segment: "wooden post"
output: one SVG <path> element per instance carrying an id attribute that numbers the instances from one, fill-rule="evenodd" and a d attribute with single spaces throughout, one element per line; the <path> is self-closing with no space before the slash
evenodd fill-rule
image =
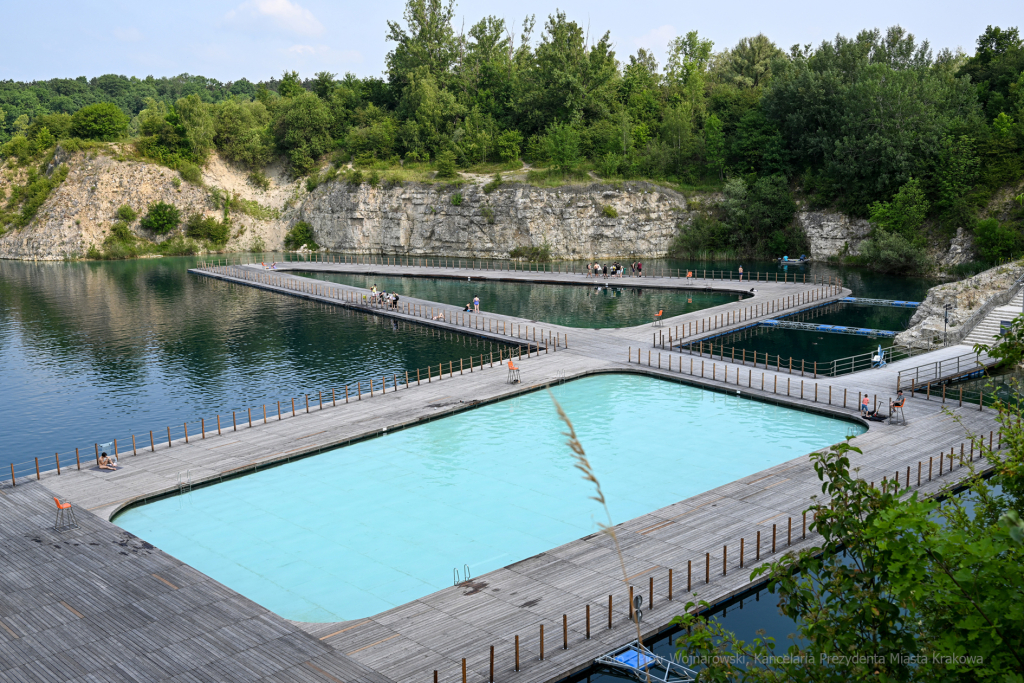
<path id="1" fill-rule="evenodd" d="M 727 545 L 723 545 L 723 576 L 727 576 Z"/>
<path id="2" fill-rule="evenodd" d="M 489 679 L 489 683 L 494 683 L 494 647 L 493 644 L 490 648 L 490 663 L 489 672 L 490 670 Z"/>
<path id="3" fill-rule="evenodd" d="M 710 553 L 706 553 L 706 584 L 710 583 L 709 582 L 710 574 Z"/>
<path id="4" fill-rule="evenodd" d="M 756 557 L 755 559 L 759 561 L 760 555 L 760 539 L 761 533 L 759 529 L 756 533 Z"/>
<path id="5" fill-rule="evenodd" d="M 248 422 L 250 428 L 252 428 L 251 412 L 251 408 L 247 408 Z M 187 428 L 186 430 L 186 443 L 187 441 Z"/>
<path id="6" fill-rule="evenodd" d="M 692 574 L 692 561 L 688 559 L 687 566 L 688 571 L 687 584 L 687 592 L 691 592 Z"/>
<path id="7" fill-rule="evenodd" d="M 462 657 L 462 683 L 467 683 L 467 674 L 466 659 Z"/>
<path id="8" fill-rule="evenodd" d="M 81 468 L 79 454 L 79 450 L 76 446 L 76 461 L 77 469 L 80 470 Z"/>
<path id="9" fill-rule="evenodd" d="M 150 430 L 151 448 L 151 452 L 155 452 L 155 445 L 154 438 L 152 430 Z M 218 433 L 220 433 L 219 428 L 219 416 L 218 419 Z"/>
<path id="10" fill-rule="evenodd" d="M 62 474 L 61 473 L 60 468 L 59 457 L 59 453 L 55 451 L 55 458 L 58 475 Z"/>
<path id="11" fill-rule="evenodd" d="M 668 599 L 670 602 L 673 598 L 673 571 L 670 567 L 668 575 Z"/>
<path id="12" fill-rule="evenodd" d="M 563 650 L 568 650 L 567 625 L 567 614 L 563 614 Z"/>
<path id="13" fill-rule="evenodd" d="M 515 637 L 515 670 L 517 673 L 520 669 L 519 644 L 519 637 L 517 634 Z M 436 676 L 436 670 L 434 675 Z M 436 683 L 436 677 L 435 678 L 435 683 Z"/>
<path id="14" fill-rule="evenodd" d="M 787 546 L 791 546 L 792 540 L 792 519 L 790 516 L 788 519 L 788 529 L 787 542 Z"/>
<path id="15" fill-rule="evenodd" d="M 37 475 L 37 480 L 41 479 L 40 478 L 40 473 L 38 461 L 38 457 L 35 457 L 35 468 Z"/>
<path id="16" fill-rule="evenodd" d="M 653 606 L 654 588 L 654 580 L 653 575 L 649 577 L 649 591 L 648 608 L 653 610 L 654 604 Z"/>
<path id="17" fill-rule="evenodd" d="M 187 429 L 187 422 L 182 424 L 184 424 L 184 431 L 186 444 L 190 442 L 189 441 Z M 116 438 L 114 441 L 114 444 L 115 458 L 117 454 L 116 442 Z"/>
<path id="18" fill-rule="evenodd" d="M 16 487 L 16 481 L 13 467 L 13 463 L 10 463 L 12 487 Z"/>
<path id="19" fill-rule="evenodd" d="M 168 425 L 167 429 L 168 445 L 169 448 L 172 447 L 171 435 L 170 431 L 170 427 Z M 97 465 L 98 463 L 98 449 L 97 451 Z"/>
<path id="20" fill-rule="evenodd" d="M 612 630 L 613 624 L 613 599 L 612 595 L 608 595 L 608 628 Z"/>

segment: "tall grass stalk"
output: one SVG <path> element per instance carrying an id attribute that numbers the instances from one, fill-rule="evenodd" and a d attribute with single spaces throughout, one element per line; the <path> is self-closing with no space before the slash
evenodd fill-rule
<path id="1" fill-rule="evenodd" d="M 549 388 L 548 392 L 561 420 L 565 423 L 568 431 L 561 434 L 567 438 L 566 444 L 571 449 L 576 468 L 583 474 L 582 478 L 594 485 L 595 493 L 590 498 L 598 502 L 603 508 L 607 518 L 607 523 L 598 522 L 599 529 L 612 539 L 616 554 L 619 560 L 623 578 L 624 586 L 629 587 L 629 580 L 623 553 L 613 525 L 612 518 L 599 480 L 596 476 L 583 447 L 575 432 L 573 424 Z M 631 603 L 628 610 L 636 626 L 637 638 L 638 645 L 643 646 L 640 622 L 634 615 L 634 608 Z M 648 683 L 651 681 L 649 668 L 645 667 Z"/>

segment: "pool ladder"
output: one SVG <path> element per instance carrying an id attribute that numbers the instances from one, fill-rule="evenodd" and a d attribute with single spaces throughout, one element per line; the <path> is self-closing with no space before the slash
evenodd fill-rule
<path id="1" fill-rule="evenodd" d="M 186 493 L 191 493 L 192 487 L 191 474 L 191 470 L 190 469 L 178 473 L 178 481 L 179 495 Z"/>
<path id="2" fill-rule="evenodd" d="M 464 564 L 464 578 L 460 578 L 460 574 L 458 568 L 453 568 L 454 582 L 454 586 L 457 586 L 465 581 L 469 581 L 471 578 L 470 570 L 467 564 Z"/>

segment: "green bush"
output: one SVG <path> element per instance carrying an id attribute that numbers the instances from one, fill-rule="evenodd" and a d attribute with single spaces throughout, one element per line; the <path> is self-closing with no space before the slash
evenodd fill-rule
<path id="1" fill-rule="evenodd" d="M 928 270 L 928 259 L 924 248 L 917 246 L 901 234 L 888 232 L 882 228 L 876 228 L 870 239 L 862 243 L 861 249 L 863 260 L 872 267 L 883 272 L 890 272 L 919 273 Z"/>
<path id="2" fill-rule="evenodd" d="M 196 213 L 190 216 L 186 224 L 185 234 L 189 237 L 205 240 L 214 245 L 221 246 L 227 243 L 230 236 L 230 220 L 219 221 L 215 218 Z"/>
<path id="3" fill-rule="evenodd" d="M 129 223 L 134 222 L 138 216 L 137 212 L 128 204 L 123 204 L 116 210 L 116 216 L 122 221 Z"/>
<path id="4" fill-rule="evenodd" d="M 110 141 L 118 139 L 127 131 L 129 120 L 117 105 L 107 102 L 86 105 L 72 115 L 71 120 L 70 132 L 74 136 L 86 139 Z"/>
<path id="5" fill-rule="evenodd" d="M 130 243 L 135 241 L 135 236 L 125 222 L 121 221 L 117 221 L 111 226 L 109 238 L 114 238 L 116 241 L 124 243 Z"/>
<path id="6" fill-rule="evenodd" d="M 371 172 L 368 178 L 368 182 L 371 187 L 377 187 L 381 179 L 380 175 L 376 169 L 371 171 Z"/>
<path id="7" fill-rule="evenodd" d="M 265 192 L 270 189 L 270 179 L 265 174 L 265 173 L 259 170 L 254 170 L 248 174 L 247 179 L 248 183 Z"/>
<path id="8" fill-rule="evenodd" d="M 495 174 L 494 179 L 483 186 L 483 190 L 485 194 L 490 194 L 501 186 L 503 182 L 500 172 Z"/>
<path id="9" fill-rule="evenodd" d="M 451 197 L 450 201 L 453 206 L 461 206 L 463 202 L 463 194 L 456 192 Z"/>
<path id="10" fill-rule="evenodd" d="M 551 260 L 550 245 L 546 243 L 539 247 L 533 246 L 521 246 L 513 249 L 509 252 L 510 258 L 520 259 L 524 259 L 531 262 L 547 262 Z"/>
<path id="11" fill-rule="evenodd" d="M 162 202 L 157 202 L 149 205 L 147 214 L 140 223 L 141 227 L 157 234 L 167 234 L 177 228 L 180 222 L 180 213 L 176 206 Z"/>
<path id="12" fill-rule="evenodd" d="M 680 223 L 677 234 L 674 238 L 669 248 L 669 254 L 673 256 L 695 256 L 705 252 L 719 252 L 732 249 L 731 240 L 731 231 L 728 225 L 705 213 L 699 213 L 693 217 L 689 223 Z"/>
<path id="13" fill-rule="evenodd" d="M 190 255 L 196 255 L 200 250 L 200 245 L 193 240 L 189 239 L 182 235 L 177 235 L 159 244 L 157 250 L 164 255 L 173 255 L 177 256 Z"/>
<path id="14" fill-rule="evenodd" d="M 990 218 L 978 222 L 974 230 L 974 243 L 977 254 L 985 261 L 993 264 L 1020 252 L 1022 239 L 1019 232 L 1008 226 L 1000 224 L 998 220 Z"/>
<path id="15" fill-rule="evenodd" d="M 308 222 L 300 221 L 293 226 L 285 236 L 284 241 L 286 248 L 294 250 L 304 246 L 310 249 L 318 249 L 319 247 L 314 238 L 312 227 Z"/>
<path id="16" fill-rule="evenodd" d="M 355 185 L 361 185 L 364 179 L 362 171 L 358 169 L 354 169 L 349 176 L 349 183 Z"/>
<path id="17" fill-rule="evenodd" d="M 605 217 L 612 218 L 617 218 L 618 214 L 617 210 L 611 205 L 606 205 L 602 207 L 602 213 Z"/>
<path id="18" fill-rule="evenodd" d="M 456 158 L 454 153 L 449 150 L 445 150 L 437 154 L 435 162 L 435 167 L 437 171 L 437 178 L 448 179 L 457 177 L 456 164 Z"/>
<path id="19" fill-rule="evenodd" d="M 485 206 L 480 209 L 481 214 L 485 219 L 488 224 L 495 224 L 495 215 L 491 207 Z"/>
<path id="20" fill-rule="evenodd" d="M 195 164 L 183 161 L 178 163 L 178 169 L 181 176 L 184 180 L 195 185 L 202 185 L 202 176 L 201 169 Z"/>

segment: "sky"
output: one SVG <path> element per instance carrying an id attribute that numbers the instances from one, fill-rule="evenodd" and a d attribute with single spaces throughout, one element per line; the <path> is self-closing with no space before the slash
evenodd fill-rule
<path id="1" fill-rule="evenodd" d="M 178 0 L 174 3 L 115 0 L 60 0 L 40 5 L 31 2 L 7 3 L 3 11 L 6 28 L 0 47 L 0 79 L 22 81 L 116 73 L 128 76 L 170 76 L 189 72 L 229 82 L 244 77 L 254 82 L 278 76 L 285 70 L 297 70 L 304 79 L 324 70 L 339 74 L 352 72 L 361 77 L 382 75 L 391 45 L 385 39 L 388 20 L 401 20 L 405 0 L 380 0 L 365 2 L 318 0 Z M 469 27 L 487 14 L 505 18 L 517 37 L 525 15 L 537 15 L 536 42 L 545 19 L 558 8 L 589 31 L 592 42 L 609 30 L 617 55 L 623 62 L 641 46 L 653 51 L 663 65 L 665 48 L 673 37 L 693 30 L 714 41 L 716 51 L 731 47 L 741 38 L 763 32 L 785 50 L 795 44 L 816 44 L 840 34 L 852 36 L 864 28 L 883 28 L 898 24 L 937 49 L 960 47 L 970 55 L 986 25 L 1019 26 L 1024 23 L 1024 5 L 1018 0 L 992 0 L 975 5 L 941 0 L 862 0 L 858 2 L 791 0 L 782 3 L 751 0 L 609 2 L 605 0 L 522 0 L 518 2 L 464 1 L 457 5 L 457 27 Z"/>

